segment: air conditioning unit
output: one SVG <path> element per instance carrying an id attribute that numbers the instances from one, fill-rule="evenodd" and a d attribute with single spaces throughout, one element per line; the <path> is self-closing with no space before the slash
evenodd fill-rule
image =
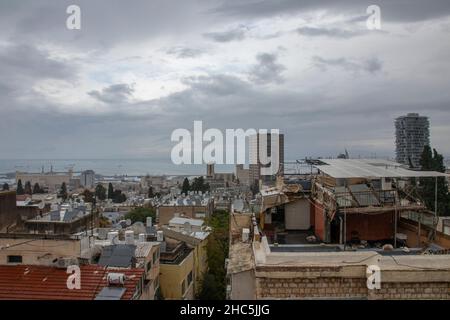
<path id="1" fill-rule="evenodd" d="M 78 259 L 74 258 L 60 258 L 56 260 L 55 266 L 58 268 L 66 268 L 72 265 L 78 265 Z"/>

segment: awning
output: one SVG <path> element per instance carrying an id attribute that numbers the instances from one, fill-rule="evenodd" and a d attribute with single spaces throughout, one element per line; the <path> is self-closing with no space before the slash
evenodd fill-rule
<path id="1" fill-rule="evenodd" d="M 379 178 L 401 178 L 424 177 L 449 177 L 450 175 L 435 171 L 415 171 L 402 168 L 400 164 L 391 161 L 380 159 L 319 159 L 326 165 L 314 165 L 314 167 L 329 176 L 335 178 L 368 178 L 372 179 Z"/>

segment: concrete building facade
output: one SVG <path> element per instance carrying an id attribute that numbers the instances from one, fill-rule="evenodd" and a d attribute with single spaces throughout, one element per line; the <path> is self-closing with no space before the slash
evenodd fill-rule
<path id="1" fill-rule="evenodd" d="M 274 180 L 274 176 L 261 176 L 261 167 L 268 167 L 272 164 L 262 164 L 260 156 L 262 152 L 260 150 L 261 139 L 266 139 L 266 148 L 267 146 L 266 154 L 269 159 L 272 155 L 272 145 L 278 142 L 278 160 L 279 164 L 276 170 L 277 171 L 276 175 L 284 175 L 284 170 L 283 166 L 284 160 L 284 134 L 270 134 L 272 133 L 262 134 L 258 133 L 249 137 L 249 179 L 250 185 L 260 180 L 267 181 Z"/>

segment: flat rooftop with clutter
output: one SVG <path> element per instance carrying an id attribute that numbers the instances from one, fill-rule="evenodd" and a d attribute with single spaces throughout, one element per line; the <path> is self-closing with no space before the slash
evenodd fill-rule
<path id="1" fill-rule="evenodd" d="M 415 197 L 409 179 L 413 177 L 448 177 L 444 173 L 407 170 L 397 163 L 385 160 L 363 159 L 319 159 L 311 162 L 311 171 L 301 177 L 303 183 L 293 183 L 294 179 L 290 178 L 290 183 L 284 183 L 283 179 L 278 179 L 275 187 L 262 188 L 261 193 L 260 211 L 238 210 L 234 209 L 230 217 L 230 251 L 227 265 L 228 281 L 228 294 L 231 299 L 282 298 L 346 298 L 369 299 L 402 298 L 450 298 L 450 236 L 436 230 L 436 214 L 428 209 L 421 199 Z M 366 268 L 372 265 L 378 266 L 384 276 L 382 290 L 368 291 Z M 415 215 L 422 218 L 410 219 Z M 431 221 L 428 225 L 422 222 Z"/>

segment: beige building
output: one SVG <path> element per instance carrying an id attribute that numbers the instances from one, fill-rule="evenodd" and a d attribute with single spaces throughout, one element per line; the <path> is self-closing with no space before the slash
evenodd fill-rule
<path id="1" fill-rule="evenodd" d="M 194 276 L 193 290 L 196 295 L 201 289 L 201 284 L 204 277 L 208 270 L 207 251 L 208 238 L 210 234 L 209 232 L 200 231 L 188 232 L 185 230 L 174 230 L 169 227 L 163 227 L 162 229 L 166 237 L 169 238 L 184 242 L 192 249 L 194 264 L 194 269 L 193 278 Z"/>
<path id="2" fill-rule="evenodd" d="M 73 174 L 72 170 L 68 170 L 70 171 L 66 173 L 55 172 L 37 173 L 16 172 L 16 183 L 21 180 L 23 186 L 28 181 L 31 183 L 32 187 L 37 183 L 42 187 L 47 187 L 49 192 L 53 192 L 58 190 L 64 182 L 68 188 L 73 178 Z M 79 186 L 79 180 L 78 183 Z"/>
<path id="3" fill-rule="evenodd" d="M 235 172 L 237 180 L 238 180 L 240 185 L 250 185 L 250 175 L 249 177 L 250 172 L 249 169 L 245 169 L 243 164 L 239 164 L 241 165 L 236 165 Z"/>
<path id="4" fill-rule="evenodd" d="M 184 201 L 176 202 L 171 203 L 162 205 L 157 208 L 157 213 L 158 221 L 159 225 L 168 225 L 170 220 L 175 217 L 189 218 L 194 219 L 204 219 L 209 217 L 212 213 L 214 209 L 214 202 L 211 198 L 207 200 L 191 202 L 187 205 Z"/>
<path id="5" fill-rule="evenodd" d="M 0 233 L 0 265 L 11 265 L 20 264 L 53 266 L 58 260 L 71 259 L 75 260 L 80 257 L 83 250 L 89 248 L 88 238 L 81 239 L 77 239 L 66 236 L 39 235 L 33 234 L 12 234 Z"/>
<path id="6" fill-rule="evenodd" d="M 148 290 L 148 298 L 153 301 L 156 297 L 157 291 L 159 289 L 160 257 L 160 247 L 159 243 L 155 242 L 143 242 L 141 243 L 136 243 L 136 248 L 135 255 L 137 260 L 136 267 L 144 269 L 146 273 L 145 280 L 147 282 Z"/>
<path id="7" fill-rule="evenodd" d="M 165 299 L 188 300 L 193 300 L 195 296 L 194 287 L 194 250 L 188 247 L 186 243 L 174 240 L 166 239 L 166 251 L 161 250 L 160 267 L 160 286 L 163 298 Z"/>
<path id="8" fill-rule="evenodd" d="M 280 176 L 284 176 L 284 134 L 271 134 L 273 133 L 262 134 L 258 133 L 249 137 L 249 183 L 252 184 L 259 182 L 269 183 L 275 181 L 274 176 L 276 175 Z M 268 167 L 272 165 L 272 163 L 266 164 L 264 164 L 260 155 L 265 154 L 269 159 L 278 157 L 278 161 L 278 167 L 274 168 L 275 175 L 267 175 L 261 175 L 261 168 Z M 278 145 L 278 155 L 272 155 L 272 146 L 276 146 L 276 142 Z M 266 152 L 264 152 L 259 148 L 265 144 L 266 146 Z M 277 164 L 273 162 L 275 167 Z"/>

